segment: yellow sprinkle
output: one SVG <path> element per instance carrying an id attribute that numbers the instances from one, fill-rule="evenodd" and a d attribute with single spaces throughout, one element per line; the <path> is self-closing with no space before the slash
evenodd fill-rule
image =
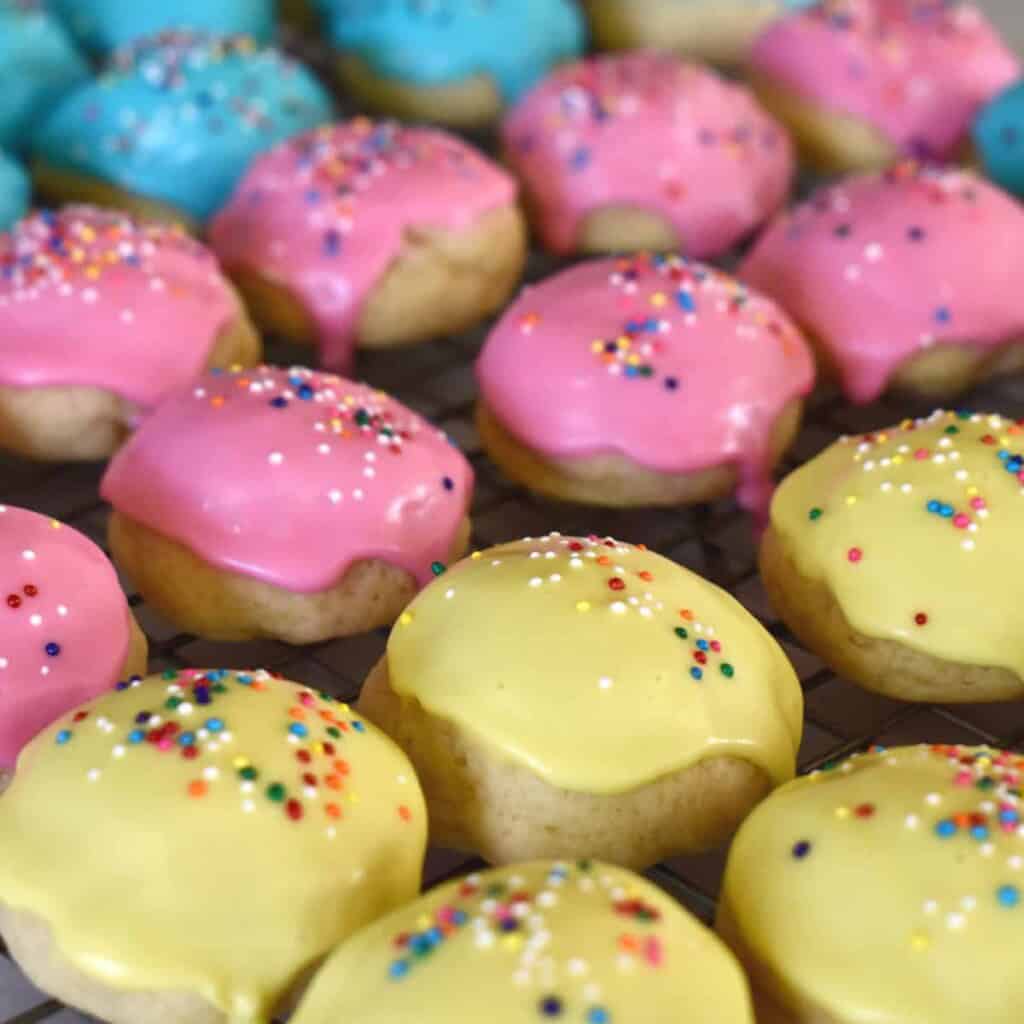
<path id="1" fill-rule="evenodd" d="M 659 292 L 652 295 L 650 300 L 652 305 L 656 307 L 661 307 L 665 305 L 667 298 L 665 294 L 661 292 Z"/>
<path id="2" fill-rule="evenodd" d="M 603 350 L 604 344 L 602 341 L 593 341 L 591 347 L 592 352 L 597 353 Z"/>
<path id="3" fill-rule="evenodd" d="M 250 762 L 249 759 L 243 756 L 239 756 L 234 758 L 232 763 L 236 769 L 242 769 L 250 766 Z"/>
<path id="4" fill-rule="evenodd" d="M 56 530 L 62 528 L 63 524 L 54 518 L 50 523 L 51 527 Z"/>
<path id="5" fill-rule="evenodd" d="M 407 612 L 403 612 L 399 618 L 399 624 L 405 626 L 409 625 L 413 621 L 413 617 L 411 613 Z"/>
<path id="6" fill-rule="evenodd" d="M 502 941 L 502 946 L 506 949 L 513 951 L 517 950 L 522 946 L 522 941 L 520 937 L 514 934 L 509 934 L 504 937 Z"/>
<path id="7" fill-rule="evenodd" d="M 354 793 L 348 794 L 349 802 L 353 804 L 357 804 L 360 802 L 358 794 Z"/>
<path id="8" fill-rule="evenodd" d="M 478 560 L 482 557 L 482 553 L 479 551 L 473 551 L 470 556 L 471 560 Z"/>
<path id="9" fill-rule="evenodd" d="M 851 506 L 857 503 L 858 498 L 854 495 L 849 495 L 846 499 L 846 504 Z"/>
<path id="10" fill-rule="evenodd" d="M 892 457 L 892 462 L 894 465 L 898 465 L 902 464 L 904 460 L 902 456 L 897 454 Z"/>
<path id="11" fill-rule="evenodd" d="M 421 915 L 417 920 L 417 926 L 418 930 L 423 931 L 430 927 L 432 923 L 431 918 L 426 915 Z"/>
<path id="12" fill-rule="evenodd" d="M 577 611 L 582 612 L 586 612 L 590 610 L 591 606 L 590 602 L 583 600 L 577 602 L 576 607 Z"/>
<path id="13" fill-rule="evenodd" d="M 318 742 L 314 744 L 313 749 L 315 754 L 320 755 L 324 753 L 324 747 L 322 742 Z"/>
<path id="14" fill-rule="evenodd" d="M 911 935 L 910 943 L 912 948 L 916 951 L 922 951 L 927 949 L 930 945 L 930 940 L 928 936 L 921 932 L 916 932 Z"/>
<path id="15" fill-rule="evenodd" d="M 979 491 L 978 487 L 971 485 L 973 486 L 968 487 L 966 492 L 968 496 L 974 497 L 978 495 Z"/>
<path id="16" fill-rule="evenodd" d="M 91 280 L 95 280 L 99 278 L 101 272 L 99 267 L 94 266 L 90 266 L 84 269 L 85 276 Z"/>
<path id="17" fill-rule="evenodd" d="M 850 809 L 845 806 L 836 807 L 835 813 L 836 817 L 842 820 L 847 819 L 850 815 Z"/>

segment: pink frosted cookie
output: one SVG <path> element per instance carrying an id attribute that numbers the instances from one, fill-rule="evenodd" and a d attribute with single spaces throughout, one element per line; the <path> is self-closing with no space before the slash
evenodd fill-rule
<path id="1" fill-rule="evenodd" d="M 42 211 L 29 216 L 0 238 L 0 445 L 26 456 L 44 459 L 94 459 L 108 457 L 120 444 L 138 409 L 154 406 L 167 392 L 185 385 L 206 367 L 259 362 L 261 345 L 236 296 L 210 252 L 176 228 L 135 223 L 127 214 L 71 205 L 59 211 Z"/>
<path id="2" fill-rule="evenodd" d="M 545 246 L 558 253 L 654 250 L 680 250 L 697 259 L 717 256 L 745 237 L 786 201 L 794 170 L 790 142 L 780 125 L 762 110 L 746 88 L 726 81 L 714 72 L 664 54 L 639 52 L 587 59 L 555 71 L 508 115 L 501 130 L 508 159 L 523 181 L 537 229 Z"/>
<path id="3" fill-rule="evenodd" d="M 319 345 L 324 366 L 347 372 L 356 346 L 382 347 L 423 341 L 473 326 L 502 306 L 518 282 L 525 259 L 525 231 L 512 177 L 467 144 L 443 132 L 359 118 L 299 135 L 257 160 L 211 226 L 211 242 L 262 324 L 293 341 Z"/>
<path id="4" fill-rule="evenodd" d="M 741 504 L 760 513 L 766 510 L 773 466 L 796 433 L 803 399 L 813 387 L 813 359 L 799 332 L 776 306 L 727 275 L 679 256 L 641 256 L 579 264 L 524 292 L 490 334 L 477 365 L 481 394 L 477 422 L 488 453 L 510 477 L 537 491 L 558 498 L 608 506 L 665 505 L 706 501 L 737 490 Z"/>
<path id="5" fill-rule="evenodd" d="M 298 368 L 260 367 L 250 371 L 212 372 L 161 405 L 114 458 L 101 484 L 101 495 L 114 506 L 109 535 L 115 559 L 132 577 L 148 601 L 180 627 L 211 638 L 234 640 L 267 635 L 294 643 L 310 643 L 390 624 L 419 588 L 450 558 L 459 557 L 468 543 L 472 469 L 443 433 L 385 394 L 335 376 Z"/>
<path id="6" fill-rule="evenodd" d="M 0 790 L 20 751 L 38 732 L 81 703 L 112 687 L 118 680 L 146 672 L 147 643 L 133 618 L 113 568 L 98 547 L 82 534 L 54 520 L 20 508 L 0 504 Z"/>
<path id="7" fill-rule="evenodd" d="M 790 127 L 809 161 L 828 170 L 879 169 L 903 154 L 932 159 L 950 159 L 965 139 L 977 109 L 1019 77 L 1021 64 L 975 5 L 954 0 L 824 0 L 804 11 L 793 13 L 769 26 L 755 42 L 748 66 L 762 101 Z"/>
<path id="8" fill-rule="evenodd" d="M 891 386 L 932 398 L 957 394 L 984 377 L 1020 369 L 1024 361 L 1024 275 L 1019 258 L 1024 248 L 1024 209 L 1003 192 L 966 171 L 931 169 L 907 162 L 883 174 L 854 177 L 818 192 L 807 202 L 778 218 L 760 239 L 740 269 L 741 277 L 779 302 L 800 323 L 817 348 L 820 362 L 837 376 L 848 398 L 870 403 Z"/>

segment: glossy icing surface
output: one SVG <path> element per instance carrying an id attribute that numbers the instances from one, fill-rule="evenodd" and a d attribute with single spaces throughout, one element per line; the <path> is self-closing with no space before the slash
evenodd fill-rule
<path id="1" fill-rule="evenodd" d="M 583 860 L 577 864 L 534 862 L 486 872 L 443 885 L 358 933 L 328 960 L 294 1018 L 296 1024 L 381 1024 L 413 1020 L 428 1024 L 476 1020 L 504 1024 L 528 1024 L 555 1019 L 582 1024 L 607 1024 L 633 1020 L 651 1024 L 677 1024 L 681 1007 L 687 1007 L 685 1019 L 710 1024 L 753 1024 L 747 985 L 736 962 L 716 938 L 659 888 L 629 871 Z"/>
<path id="2" fill-rule="evenodd" d="M 793 173 L 792 149 L 783 129 L 759 107 L 745 87 L 725 81 L 714 72 L 665 54 L 638 52 L 623 55 L 595 57 L 558 69 L 519 103 L 506 118 L 502 130 L 505 149 L 534 201 L 543 243 L 557 252 L 572 252 L 587 214 L 608 206 L 636 207 L 660 216 L 674 228 L 683 252 L 698 259 L 720 254 L 739 241 L 786 200 Z"/>
<path id="3" fill-rule="evenodd" d="M 246 36 L 216 37 L 183 32 L 158 34 L 117 52 L 102 76 L 69 94 L 41 125 L 34 139 L 34 156 L 49 166 L 103 180 L 127 192 L 165 202 L 201 221 L 210 217 L 228 198 L 252 159 L 285 139 L 330 119 L 332 103 L 321 85 L 307 69 L 270 48 L 261 49 Z"/>
<path id="4" fill-rule="evenodd" d="M 20 152 L 28 146 L 30 133 L 40 115 L 47 111 L 64 93 L 88 77 L 88 67 L 59 22 L 45 10 L 40 0 L 0 0 L 0 147 Z"/>
<path id="5" fill-rule="evenodd" d="M 0 384 L 22 388 L 68 386 L 93 387 L 111 391 L 137 404 L 150 407 L 173 388 L 184 386 L 203 368 L 220 331 L 237 315 L 238 303 L 211 253 L 177 228 L 138 224 L 125 214 L 83 206 L 68 206 L 58 211 L 40 211 L 23 220 L 9 233 L 0 235 Z"/>
<path id="6" fill-rule="evenodd" d="M 193 991 L 224 1012 L 233 1024 L 267 1021 L 275 1003 L 306 969 L 354 930 L 417 895 L 426 831 L 425 807 L 413 770 L 397 746 L 345 706 L 267 673 L 189 670 L 123 685 L 54 724 L 25 750 L 13 785 L 0 801 L 0 900 L 11 907 L 30 911 L 48 921 L 60 952 L 78 969 L 115 989 Z M 74 872 L 53 850 L 75 849 Z"/>
<path id="7" fill-rule="evenodd" d="M 582 15 L 571 0 L 437 0 L 422 5 L 404 0 L 318 0 L 333 46 L 362 58 L 378 75 L 426 86 L 456 83 L 478 75 L 491 76 L 505 101 L 514 101 L 559 62 L 579 56 L 584 47 L 585 31 Z"/>
<path id="8" fill-rule="evenodd" d="M 412 699 L 557 787 L 591 793 L 618 793 L 641 786 L 709 758 L 732 755 L 760 766 L 777 783 L 792 777 L 801 728 L 802 695 L 794 672 L 778 644 L 732 597 L 700 577 L 654 553 L 609 539 L 551 536 L 502 544 L 456 563 L 412 602 L 391 634 L 386 652 L 392 689 Z M 568 722 L 572 723 L 572 742 L 565 742 Z"/>
<path id="9" fill-rule="evenodd" d="M 407 228 L 414 227 L 454 230 L 469 228 L 483 213 L 516 202 L 516 185 L 509 175 L 469 145 L 444 132 L 358 118 L 300 135 L 259 158 L 246 174 L 230 202 L 212 222 L 210 238 L 221 261 L 228 269 L 246 268 L 283 285 L 302 302 L 317 324 L 323 365 L 344 371 L 351 367 L 360 314 L 366 298 L 401 253 Z"/>
<path id="10" fill-rule="evenodd" d="M 1007 89 L 987 105 L 981 112 L 975 122 L 973 132 L 974 143 L 987 175 L 1004 188 L 1018 196 L 1024 196 L 1024 82 L 1020 82 Z"/>
<path id="11" fill-rule="evenodd" d="M 352 564 L 365 559 L 381 559 L 408 571 L 422 584 L 431 578 L 431 563 L 447 558 L 470 502 L 474 475 L 467 461 L 442 432 L 382 392 L 330 375 L 307 370 L 261 367 L 253 370 L 205 374 L 195 387 L 172 396 L 152 414 L 113 459 L 101 484 L 101 494 L 121 513 L 181 543 L 212 565 L 297 592 L 316 592 L 334 586 Z"/>
<path id="12" fill-rule="evenodd" d="M 821 106 L 866 121 L 901 151 L 914 156 L 940 159 L 952 157 L 978 108 L 1019 76 L 1022 66 L 975 4 L 929 0 L 824 0 L 821 4 L 773 22 L 755 42 L 749 61 L 755 72 Z"/>
<path id="13" fill-rule="evenodd" d="M 811 391 L 814 373 L 811 355 L 800 334 L 774 303 L 755 294 L 727 275 L 680 257 L 642 257 L 584 262 L 524 291 L 491 332 L 476 366 L 482 397 L 508 431 L 528 446 L 555 458 L 581 458 L 617 452 L 653 470 L 676 474 L 732 463 L 740 473 L 740 500 L 750 508 L 762 508 L 771 492 L 771 432 L 785 405 Z"/>
<path id="14" fill-rule="evenodd" d="M 0 504 L 0 770 L 11 770 L 22 747 L 42 729 L 75 706 L 113 686 L 125 666 L 130 643 L 130 612 L 113 568 L 99 548 L 79 532 L 31 511 Z"/>
<path id="15" fill-rule="evenodd" d="M 782 481 L 772 505 L 771 522 L 784 538 L 803 575 L 826 582 L 853 628 L 871 637 L 895 640 L 934 657 L 967 664 L 1004 667 L 1024 677 L 1023 588 L 1019 573 L 1007 571 L 1007 554 L 1017 546 L 1024 500 L 1024 430 L 1011 420 L 996 415 L 938 412 L 925 420 L 911 421 L 871 435 L 842 439 Z"/>
<path id="16" fill-rule="evenodd" d="M 0 150 L 0 232 L 8 230 L 26 213 L 30 196 L 30 182 L 26 171 L 13 159 Z"/>
<path id="17" fill-rule="evenodd" d="M 94 52 L 105 53 L 143 37 L 167 30 L 187 29 L 220 34 L 246 34 L 267 43 L 273 35 L 275 0 L 148 0 L 144 4 L 133 0 L 49 0 L 52 9 L 57 12 L 83 46 Z"/>
<path id="18" fill-rule="evenodd" d="M 961 1024 L 965 1021 L 1015 1024 L 1024 1000 L 1017 945 L 1023 907 L 1021 789 L 1024 758 L 986 747 L 918 746 L 874 752 L 845 762 L 838 769 L 796 780 L 769 797 L 745 820 L 732 846 L 725 878 L 725 897 L 752 952 L 800 996 L 829 1013 L 831 1019 L 899 1024 Z"/>
<path id="19" fill-rule="evenodd" d="M 819 343 L 837 369 L 846 395 L 858 402 L 871 402 L 884 392 L 894 372 L 913 357 L 941 344 L 993 348 L 1024 337 L 1024 281 L 1017 256 L 1024 245 L 1024 211 L 1011 197 L 967 171 L 931 169 L 907 163 L 881 175 L 856 176 L 819 191 L 811 199 L 779 217 L 761 237 L 740 267 L 740 277 L 778 301 Z"/>

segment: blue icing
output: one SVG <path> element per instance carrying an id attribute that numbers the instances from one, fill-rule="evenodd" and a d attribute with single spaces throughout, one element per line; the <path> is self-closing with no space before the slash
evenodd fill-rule
<path id="1" fill-rule="evenodd" d="M 29 179 L 22 167 L 0 151 L 0 231 L 6 231 L 23 216 L 28 207 L 30 192 Z"/>
<path id="2" fill-rule="evenodd" d="M 248 34 L 263 42 L 269 42 L 273 35 L 275 0 L 50 0 L 50 6 L 64 21 L 78 41 L 90 51 L 104 53 L 140 38 L 170 29 L 187 29 L 218 34 Z"/>
<path id="3" fill-rule="evenodd" d="M 986 172 L 997 184 L 1020 196 L 1024 196 L 1024 80 L 1012 86 L 994 99 L 984 108 L 976 120 L 973 133 L 975 145 Z"/>
<path id="4" fill-rule="evenodd" d="M 332 119 L 332 106 L 328 95 L 309 70 L 272 49 L 260 49 L 247 37 L 204 37 L 186 33 L 167 33 L 118 52 L 105 74 L 67 97 L 43 124 L 34 139 L 33 154 L 47 165 L 104 180 L 128 192 L 167 203 L 204 222 L 226 202 L 252 159 L 290 137 Z"/>
<path id="5" fill-rule="evenodd" d="M 60 23 L 31 0 L 0 0 L 0 147 L 19 152 L 27 145 L 29 130 L 40 114 L 48 109 L 68 90 L 88 77 L 89 69 Z"/>
<path id="6" fill-rule="evenodd" d="M 379 75 L 421 85 L 435 85 L 461 81 L 481 73 L 492 76 L 506 102 L 513 102 L 538 81 L 557 63 L 581 55 L 586 40 L 582 16 L 571 0 L 318 0 L 333 46 L 361 57 Z"/>

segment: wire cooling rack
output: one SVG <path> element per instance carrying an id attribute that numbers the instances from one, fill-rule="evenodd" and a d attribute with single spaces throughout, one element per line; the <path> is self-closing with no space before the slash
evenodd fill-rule
<path id="1" fill-rule="evenodd" d="M 802 773 L 875 743 L 890 745 L 919 742 L 982 743 L 1024 749 L 1024 705 L 930 706 L 900 704 L 847 684 L 801 647 L 770 609 L 757 573 L 755 540 L 749 519 L 731 500 L 683 510 L 601 510 L 547 502 L 504 480 L 483 454 L 473 422 L 475 388 L 472 365 L 487 329 L 411 349 L 360 355 L 357 376 L 386 390 L 446 430 L 471 461 L 477 474 L 473 513 L 473 542 L 478 547 L 551 531 L 609 535 L 644 544 L 712 580 L 736 596 L 782 644 L 800 676 L 806 703 L 804 736 L 798 760 Z M 150 642 L 150 672 L 186 667 L 265 667 L 346 700 L 354 700 L 367 673 L 385 649 L 386 630 L 300 649 L 269 641 L 235 644 L 214 643 L 180 632 L 147 607 L 128 579 L 121 577 L 129 601 Z M 44 466 L 15 460 L 0 453 L 0 500 L 59 518 L 106 547 L 107 508 L 97 495 L 103 465 Z M 810 398 L 802 431 L 781 470 L 785 472 L 815 455 L 839 434 L 866 432 L 932 411 L 930 406 L 893 398 L 867 407 L 851 408 L 837 394 L 820 392 Z M 38 991 L 17 968 L 0 942 L 0 1024 L 82 1024 L 88 1019 Z M 718 850 L 702 856 L 676 859 L 653 868 L 649 876 L 704 920 L 712 919 L 726 851 Z M 1024 418 L 1024 378 L 994 383 L 961 399 L 960 407 Z M 429 855 L 424 882 L 429 885 L 480 866 L 480 861 L 437 849 Z M 308 351 L 270 342 L 266 360 L 286 366 L 309 361 Z M 526 278 L 536 280 L 555 270 L 559 264 L 534 253 Z M 305 43 L 297 47 L 302 57 L 323 70 L 322 54 Z M 1024 10 L 1011 12 L 1024 23 Z"/>

